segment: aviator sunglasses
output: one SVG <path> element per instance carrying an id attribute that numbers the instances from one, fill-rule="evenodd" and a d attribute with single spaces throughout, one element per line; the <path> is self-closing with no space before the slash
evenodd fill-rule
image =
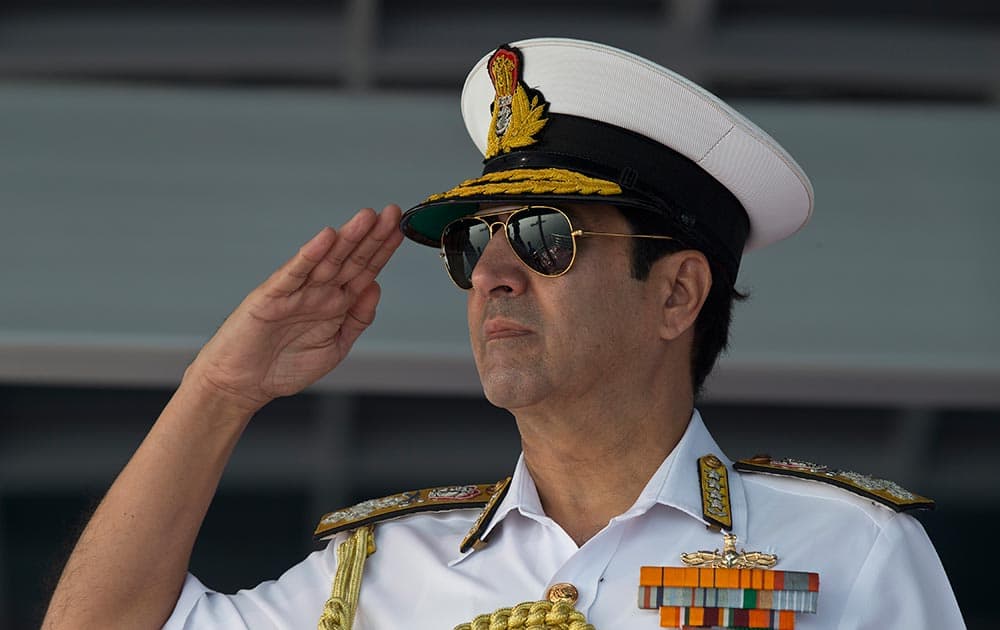
<path id="1" fill-rule="evenodd" d="M 492 213 L 463 217 L 446 225 L 441 236 L 441 255 L 451 278 L 459 288 L 472 289 L 471 275 L 497 228 L 502 227 L 513 252 L 533 272 L 546 277 L 558 277 L 568 272 L 576 258 L 577 248 L 576 237 L 601 236 L 674 240 L 671 236 L 629 234 L 586 231 L 574 228 L 569 217 L 560 209 L 547 206 L 530 205 L 512 209 L 502 209 Z M 505 221 L 487 221 L 488 218 L 509 214 Z"/>

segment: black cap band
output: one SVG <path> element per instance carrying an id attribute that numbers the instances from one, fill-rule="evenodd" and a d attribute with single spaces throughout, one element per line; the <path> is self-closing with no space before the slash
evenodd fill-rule
<path id="1" fill-rule="evenodd" d="M 684 233 L 690 246 L 707 248 L 706 254 L 723 258 L 719 262 L 735 277 L 750 228 L 749 218 L 742 205 L 728 189 L 691 160 L 666 146 L 635 132 L 587 118 L 549 112 L 546 126 L 538 141 L 524 149 L 504 153 L 485 161 L 484 174 L 515 169 L 562 168 L 618 183 L 623 193 L 600 199 L 608 203 L 634 206 L 660 213 Z"/>

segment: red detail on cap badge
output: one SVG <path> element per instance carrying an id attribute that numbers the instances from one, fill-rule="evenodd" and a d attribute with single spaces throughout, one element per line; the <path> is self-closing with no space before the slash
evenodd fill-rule
<path id="1" fill-rule="evenodd" d="M 495 51 L 488 63 L 489 76 L 494 87 L 495 95 L 492 107 L 492 117 L 488 134 L 486 155 L 487 159 L 516 148 L 523 148 L 537 142 L 536 134 L 545 126 L 547 120 L 544 116 L 548 104 L 537 90 L 527 90 L 521 79 L 523 64 L 518 50 L 507 46 L 502 46 Z"/>
<path id="2" fill-rule="evenodd" d="M 493 133 L 499 137 L 503 136 L 509 126 L 512 113 L 511 103 L 518 87 L 519 75 L 519 59 L 514 51 L 502 48 L 495 52 L 489 63 L 489 72 L 495 91 L 494 109 L 495 123 L 493 127 Z"/>

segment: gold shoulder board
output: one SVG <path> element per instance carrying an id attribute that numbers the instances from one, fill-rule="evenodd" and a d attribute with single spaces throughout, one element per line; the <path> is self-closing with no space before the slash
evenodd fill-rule
<path id="1" fill-rule="evenodd" d="M 314 540 L 327 540 L 337 533 L 419 512 L 432 511 L 444 511 L 467 508 L 482 508 L 488 503 L 497 484 L 471 484 L 465 485 L 448 486 L 404 492 L 380 498 L 367 500 L 354 506 L 328 513 L 322 517 L 314 532 Z"/>
<path id="2" fill-rule="evenodd" d="M 733 467 L 738 471 L 796 477 L 834 485 L 884 505 L 898 512 L 921 509 L 934 509 L 934 501 L 928 498 L 911 492 L 891 481 L 877 478 L 850 471 L 836 470 L 806 461 L 793 459 L 776 459 L 766 455 L 759 455 L 754 457 L 737 461 Z"/>

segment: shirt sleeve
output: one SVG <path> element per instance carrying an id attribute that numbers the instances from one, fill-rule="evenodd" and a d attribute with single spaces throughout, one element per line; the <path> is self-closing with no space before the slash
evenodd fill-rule
<path id="1" fill-rule="evenodd" d="M 910 515 L 896 514 L 883 528 L 864 563 L 847 599 L 845 610 L 837 627 L 843 630 L 938 629 L 961 630 L 966 627 L 950 584 L 936 552 L 920 523 Z"/>
<path id="2" fill-rule="evenodd" d="M 231 595 L 216 592 L 207 587 L 194 575 L 188 574 L 174 610 L 164 626 L 164 630 L 194 630 L 211 628 L 265 630 L 283 630 L 315 628 L 330 593 L 335 566 L 335 554 L 331 545 L 323 550 L 315 551 L 276 580 L 264 582 L 252 589 L 240 591 Z"/>

